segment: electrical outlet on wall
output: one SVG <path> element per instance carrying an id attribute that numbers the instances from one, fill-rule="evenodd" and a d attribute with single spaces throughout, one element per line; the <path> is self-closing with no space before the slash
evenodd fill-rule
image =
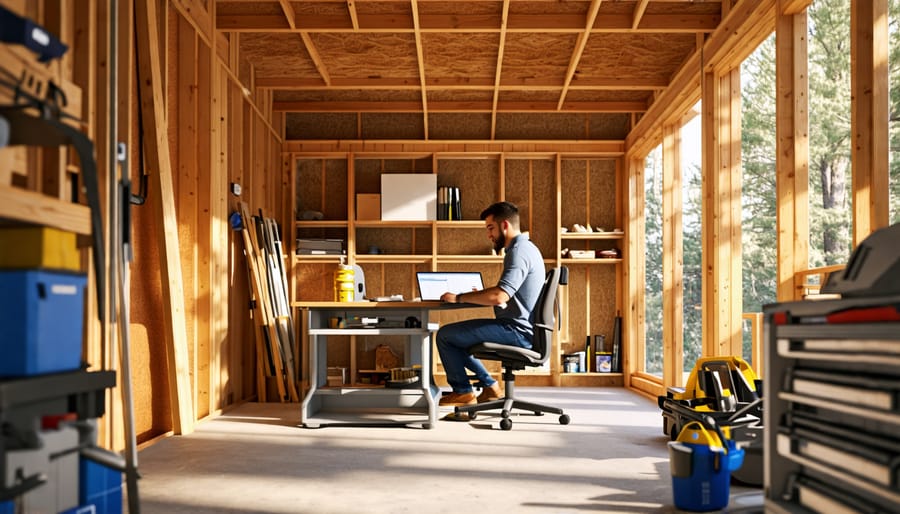
<path id="1" fill-rule="evenodd" d="M 230 186 L 231 193 L 235 196 L 240 196 L 242 191 L 240 183 L 232 182 Z"/>

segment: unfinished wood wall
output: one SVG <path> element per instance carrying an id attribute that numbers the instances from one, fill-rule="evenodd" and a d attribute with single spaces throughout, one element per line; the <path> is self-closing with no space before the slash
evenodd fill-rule
<path id="1" fill-rule="evenodd" d="M 132 231 L 134 259 L 131 265 L 130 342 L 135 425 L 139 443 L 163 434 L 189 432 L 197 420 L 256 395 L 252 321 L 250 317 L 246 266 L 240 234 L 231 230 L 228 218 L 241 199 L 254 211 L 282 222 L 291 204 L 289 183 L 282 175 L 281 137 L 284 115 L 271 112 L 271 93 L 253 93 L 253 67 L 240 56 L 237 43 L 213 31 L 213 2 L 158 0 L 134 5 L 130 2 L 60 0 L 33 2 L 4 0 L 4 6 L 46 27 L 71 47 L 65 56 L 42 72 L 64 87 L 69 98 L 67 111 L 83 120 L 82 127 L 95 143 L 102 195 L 108 183 L 117 181 L 117 167 L 110 162 L 110 140 L 127 144 L 127 174 L 131 177 L 134 193 L 144 193 L 147 201 L 133 208 Z M 78 168 L 64 150 L 42 151 L 23 149 L 3 152 L 0 176 L 2 191 L 37 192 L 63 200 L 79 181 Z M 118 337 L 115 324 L 99 325 L 93 288 L 89 286 L 85 359 L 93 369 L 117 369 Z M 101 444 L 118 449 L 123 447 L 122 404 L 117 390 L 107 400 L 107 415 L 101 425 Z M 28 51 L 5 44 L 1 49 L 5 68 L 11 58 L 34 60 Z M 110 41 L 118 42 L 116 88 L 110 87 Z M 117 93 L 117 128 L 110 121 L 111 94 Z M 229 192 L 232 182 L 243 186 L 240 199 Z M 117 34 L 111 31 L 112 10 L 116 10 Z M 103 216 L 108 219 L 107 201 L 103 199 Z M 141 175 L 146 175 L 146 189 L 141 188 Z M 85 250 L 85 272 L 89 268 Z"/>
<path id="2" fill-rule="evenodd" d="M 180 330 L 162 323 L 167 303 L 161 295 L 159 274 L 164 265 L 160 260 L 159 221 L 153 214 L 152 203 L 165 199 L 151 188 L 146 204 L 135 211 L 135 260 L 132 302 L 132 336 L 135 349 L 134 368 L 143 371 L 133 384 L 141 400 L 136 411 L 136 426 L 140 441 L 171 431 L 178 433 L 189 430 L 194 421 L 255 395 L 254 332 L 250 316 L 247 273 L 240 234 L 231 230 L 228 218 L 242 199 L 253 212 L 280 220 L 284 217 L 286 182 L 281 178 L 280 117 L 260 106 L 271 105 L 265 94 L 248 95 L 254 90 L 252 68 L 241 60 L 236 43 L 218 35 L 213 41 L 210 14 L 197 4 L 186 10 L 183 2 L 159 3 L 160 54 L 164 75 L 155 78 L 165 85 L 166 139 L 171 157 L 172 199 L 176 211 L 178 254 L 182 280 L 180 291 L 184 304 L 184 325 L 189 389 L 171 394 L 176 375 L 166 358 L 168 330 Z M 173 400 L 189 404 L 190 421 L 177 424 L 171 414 L 180 408 L 172 404 Z M 241 185 L 241 197 L 230 194 L 231 183 Z M 140 126 L 134 115 L 128 121 L 136 128 Z M 140 170 L 135 165 L 132 176 L 138 176 Z M 148 115 L 145 103 L 142 116 Z"/>

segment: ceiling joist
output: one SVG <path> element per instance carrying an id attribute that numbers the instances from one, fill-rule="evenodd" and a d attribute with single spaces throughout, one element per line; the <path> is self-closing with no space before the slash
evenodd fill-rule
<path id="1" fill-rule="evenodd" d="M 332 78 L 330 85 L 326 87 L 319 79 L 303 79 L 272 77 L 258 77 L 255 82 L 256 88 L 267 89 L 296 90 L 376 90 L 380 89 L 401 90 L 420 90 L 421 86 L 419 77 L 393 78 L 363 78 L 355 79 Z M 661 79 L 576 78 L 571 83 L 568 90 L 622 90 L 633 91 L 666 89 L 668 81 Z M 486 77 L 446 77 L 426 79 L 426 87 L 430 90 L 494 90 L 494 79 Z M 509 79 L 500 81 L 499 91 L 525 91 L 560 90 L 563 84 L 558 80 L 541 80 Z"/>
<path id="2" fill-rule="evenodd" d="M 496 124 L 497 106 L 499 98 L 501 78 L 502 65 L 506 36 L 506 30 L 508 19 L 509 4 L 510 0 L 504 0 L 503 7 L 500 30 L 496 67 L 493 96 L 491 127 L 491 139 L 494 139 L 496 132 Z"/>
<path id="3" fill-rule="evenodd" d="M 562 112 L 595 113 L 620 113 L 643 112 L 647 110 L 647 104 L 642 102 L 567 102 L 562 109 L 557 109 L 557 103 L 552 101 L 542 102 L 500 102 L 495 106 L 489 101 L 463 101 L 429 102 L 428 112 L 436 112 L 533 113 L 539 112 L 550 113 Z M 301 101 L 274 101 L 272 111 L 281 112 L 385 112 L 398 113 L 421 112 L 421 103 L 417 101 Z"/>
<path id="4" fill-rule="evenodd" d="M 559 98 L 558 105 L 558 109 L 561 109 L 564 103 L 567 92 L 591 32 L 590 27 L 593 26 L 601 4 L 601 0 L 592 0 L 583 33 L 579 34 L 575 49 L 570 59 L 562 91 Z"/>
<path id="5" fill-rule="evenodd" d="M 320 32 L 374 32 L 411 33 L 417 30 L 412 16 L 404 15 L 361 14 L 357 12 L 355 25 L 352 16 L 343 15 L 315 14 L 295 16 L 293 25 L 281 15 L 259 14 L 220 14 L 216 16 L 216 29 L 228 32 L 286 32 L 297 31 Z M 713 32 L 722 17 L 718 14 L 643 14 L 638 25 L 634 28 L 634 16 L 630 14 L 611 14 L 597 17 L 591 27 L 592 32 L 620 32 L 675 33 Z M 502 15 L 450 15 L 418 14 L 419 32 L 456 33 L 497 33 L 501 32 Z M 529 14 L 509 14 L 506 30 L 510 32 L 580 33 L 585 30 L 586 16 L 578 14 L 533 15 Z"/>

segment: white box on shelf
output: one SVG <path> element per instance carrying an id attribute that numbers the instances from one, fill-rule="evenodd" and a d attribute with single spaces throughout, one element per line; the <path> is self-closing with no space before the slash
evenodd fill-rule
<path id="1" fill-rule="evenodd" d="M 381 175 L 381 219 L 387 221 L 424 221 L 436 219 L 437 201 L 437 175 L 430 173 L 417 173 L 413 174 L 401 173 L 386 173 Z"/>

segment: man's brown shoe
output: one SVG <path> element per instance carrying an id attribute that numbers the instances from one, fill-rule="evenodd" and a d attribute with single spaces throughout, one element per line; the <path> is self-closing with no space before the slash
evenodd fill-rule
<path id="1" fill-rule="evenodd" d="M 481 394 L 477 398 L 477 403 L 485 403 L 485 402 L 497 400 L 503 397 L 503 392 L 501 386 L 499 382 L 495 382 L 493 385 L 489 386 L 483 387 Z"/>
<path id="2" fill-rule="evenodd" d="M 477 403 L 474 392 L 460 393 L 451 392 L 451 393 L 443 395 L 439 401 L 439 406 L 457 406 L 472 405 Z"/>

